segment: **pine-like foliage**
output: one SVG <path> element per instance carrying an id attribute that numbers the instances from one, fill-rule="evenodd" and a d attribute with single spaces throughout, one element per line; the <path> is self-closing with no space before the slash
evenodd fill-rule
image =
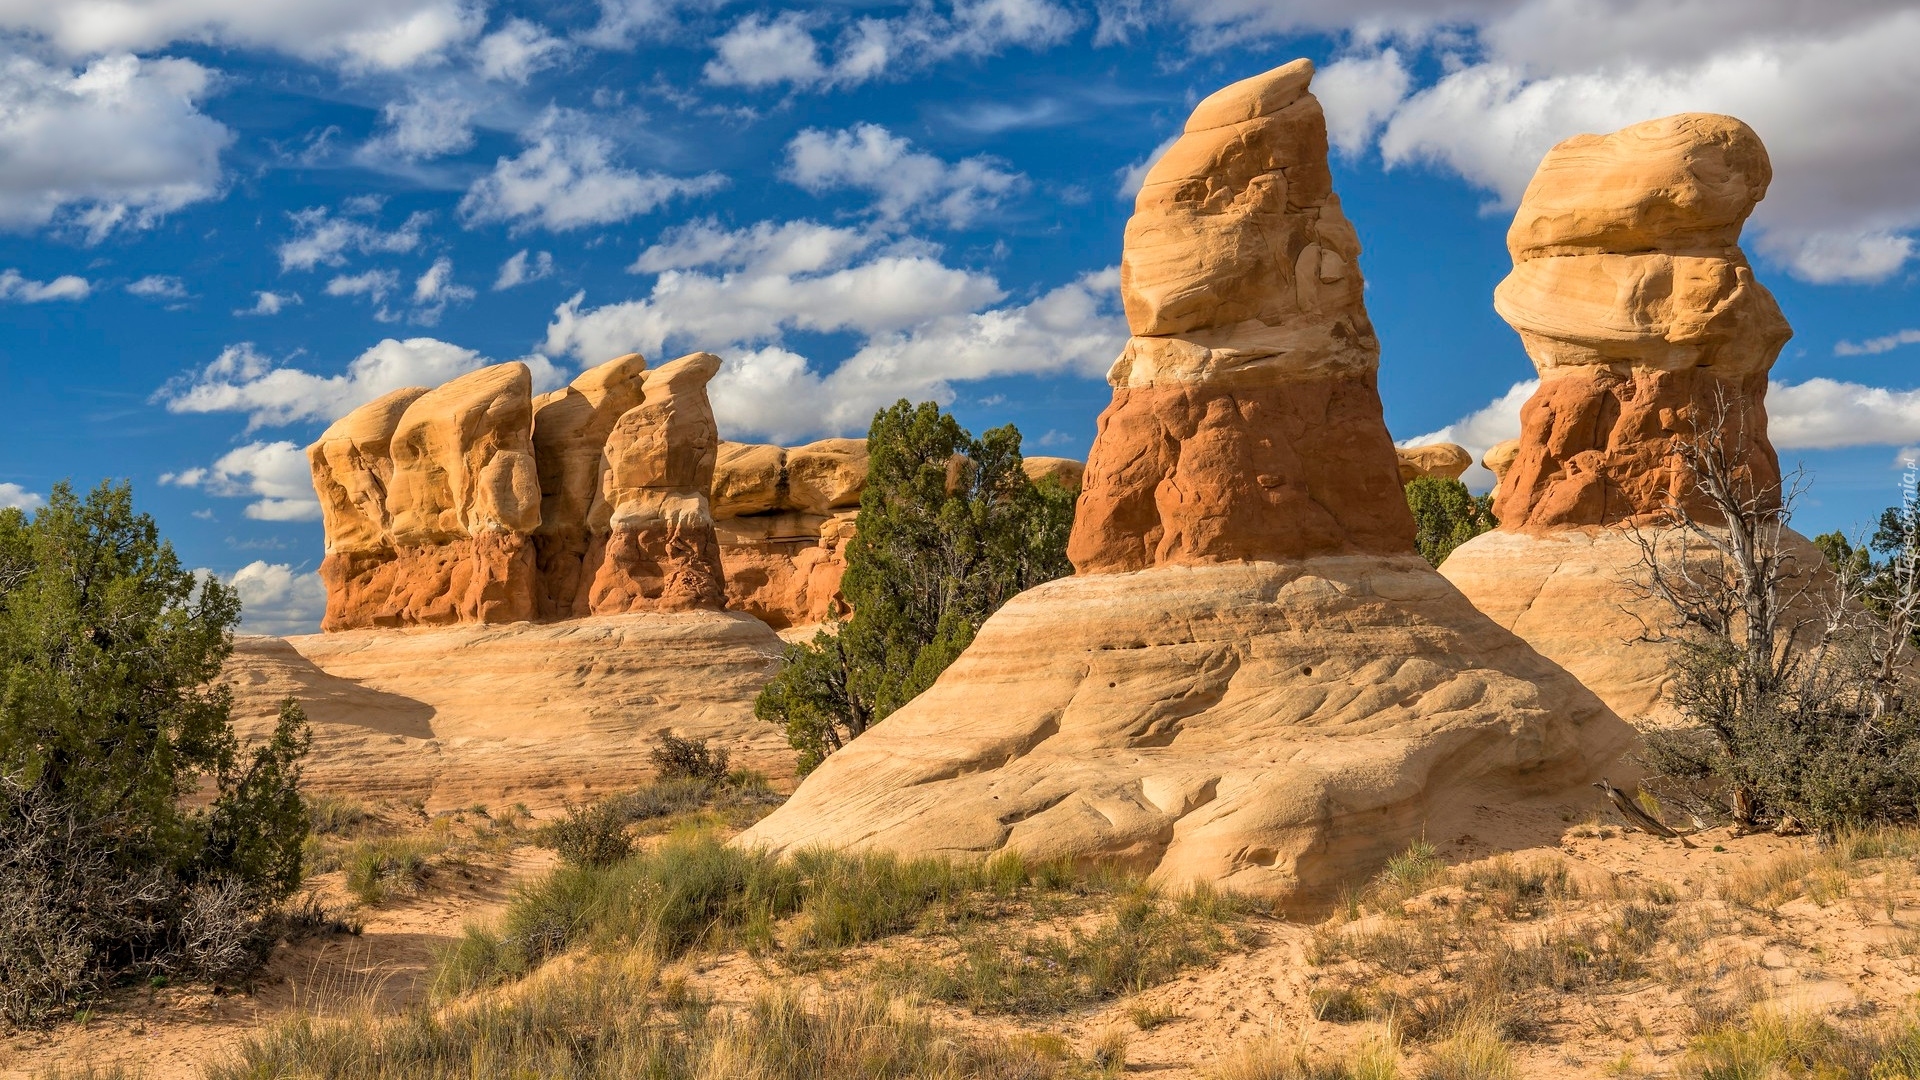
<path id="1" fill-rule="evenodd" d="M 1436 568 L 1461 544 L 1496 527 L 1497 523 L 1491 511 L 1491 499 L 1487 496 L 1475 497 L 1460 480 L 1423 476 L 1406 483 L 1405 494 L 1416 525 L 1416 544 L 1421 555 Z"/>
<path id="2" fill-rule="evenodd" d="M 0 510 L 0 913 L 0 1016 L 24 1023 L 86 992 L 122 970 L 231 972 L 230 928 L 208 924 L 214 912 L 253 921 L 299 884 L 307 817 L 297 787 L 308 735 L 299 706 L 287 701 L 273 737 L 250 754 L 242 754 L 229 721 L 230 694 L 214 682 L 229 652 L 240 605 L 233 590 L 185 570 L 148 515 L 134 513 L 130 487 L 106 483 L 81 500 L 63 483 L 35 515 Z"/>
<path id="3" fill-rule="evenodd" d="M 853 615 L 842 626 L 787 649 L 782 671 L 762 693 L 755 710 L 762 719 L 784 725 L 804 772 L 926 689 L 969 643 L 985 619 L 1018 592 L 1072 572 L 1064 552 L 1077 493 L 1051 481 L 1035 484 L 1023 472 L 1019 432 L 1009 424 L 975 438 L 934 404 L 901 401 L 875 415 L 868 437 L 870 467 L 842 589 Z"/>

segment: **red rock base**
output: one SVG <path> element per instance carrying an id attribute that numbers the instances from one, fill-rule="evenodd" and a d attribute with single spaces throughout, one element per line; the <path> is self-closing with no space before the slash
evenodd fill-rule
<path id="1" fill-rule="evenodd" d="M 328 594 L 324 631 L 417 625 L 443 626 L 464 623 L 498 624 L 524 621 L 534 618 L 537 572 L 533 547 L 523 535 L 509 533 L 487 533 L 450 542 L 377 551 L 328 554 L 319 571 Z"/>
<path id="2" fill-rule="evenodd" d="M 1399 480 L 1397 457 L 1386 430 L 1375 380 L 1371 375 L 1329 378 L 1250 388 L 1191 386 L 1119 388 L 1102 416 L 1089 460 L 1068 553 L 1080 574 L 1127 572 L 1158 566 L 1300 559 L 1325 555 L 1396 554 L 1414 551 L 1414 529 Z"/>
<path id="3" fill-rule="evenodd" d="M 596 537 L 582 571 L 591 570 L 591 586 L 575 598 L 575 616 L 724 609 L 726 594 L 718 547 L 710 527 L 685 529 L 669 524 L 660 524 L 636 531 L 618 528 L 605 537 Z"/>
<path id="4" fill-rule="evenodd" d="M 849 609 L 839 597 L 839 587 L 846 568 L 844 561 L 817 544 L 790 545 L 776 543 L 723 546 L 720 553 L 725 568 L 727 608 L 752 615 L 777 630 L 819 623 L 849 614 Z"/>
<path id="5" fill-rule="evenodd" d="M 1547 379 L 1522 409 L 1519 451 L 1495 494 L 1494 513 L 1505 529 L 1535 531 L 1562 526 L 1652 525 L 1665 519 L 1664 506 L 1683 476 L 1672 449 L 1676 438 L 1692 438 L 1698 424 L 1718 415 L 1717 395 L 1723 395 L 1735 430 L 1727 432 L 1728 447 L 1744 446 L 1756 491 L 1779 493 L 1779 462 L 1766 437 L 1765 372 L 1727 381 L 1699 368 L 1670 372 L 1622 366 L 1585 368 Z M 1692 492 L 1681 492 L 1697 513 L 1706 511 Z"/>

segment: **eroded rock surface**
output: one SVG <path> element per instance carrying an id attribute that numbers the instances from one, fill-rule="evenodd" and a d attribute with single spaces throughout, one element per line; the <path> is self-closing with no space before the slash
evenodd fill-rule
<path id="1" fill-rule="evenodd" d="M 1436 477 L 1444 479 L 1457 479 L 1472 465 L 1472 457 L 1465 448 L 1451 443 L 1435 443 L 1411 448 L 1399 448 L 1397 452 L 1399 472 L 1403 484 L 1419 477 Z"/>
<path id="2" fill-rule="evenodd" d="M 1108 376 L 1115 391 L 1090 454 L 1069 556 L 1083 574 L 1229 561 L 1412 551 L 1413 525 L 1399 491 L 1397 457 L 1382 423 L 1376 380 L 1379 346 L 1363 304 L 1358 239 L 1331 188 L 1323 112 L 1309 91 L 1311 64 L 1299 61 L 1216 92 L 1196 108 L 1179 139 L 1148 172 L 1126 231 L 1120 286 L 1132 337 Z"/>
<path id="3" fill-rule="evenodd" d="M 1071 549 L 1079 574 L 1026 591 L 997 612 L 933 687 L 825 761 L 785 804 L 738 840 L 786 852 L 820 844 L 980 859 L 1009 848 L 1037 857 L 1127 862 L 1169 885 L 1199 880 L 1272 896 L 1294 913 L 1325 906 L 1419 836 L 1455 836 L 1478 828 L 1487 807 L 1572 794 L 1626 749 L 1632 733 L 1575 679 L 1478 612 L 1412 550 L 1412 526 L 1373 380 L 1377 351 L 1360 299 L 1356 244 L 1326 185 L 1324 128 L 1304 60 L 1231 87 L 1200 104 L 1182 139 L 1149 177 L 1127 237 L 1127 310 L 1136 335 L 1110 377 L 1116 389 L 1091 451 Z"/>

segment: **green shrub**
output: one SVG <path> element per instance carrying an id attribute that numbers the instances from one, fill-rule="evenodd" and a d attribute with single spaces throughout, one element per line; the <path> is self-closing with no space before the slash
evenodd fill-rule
<path id="1" fill-rule="evenodd" d="M 632 844 L 624 829 L 628 820 L 617 803 L 610 800 L 584 806 L 567 804 L 565 816 L 548 827 L 548 835 L 551 845 L 564 862 L 572 866 L 605 866 L 619 861 L 631 854 Z"/>
<path id="2" fill-rule="evenodd" d="M 667 731 L 657 733 L 650 757 L 661 780 L 697 780 L 715 783 L 726 780 L 729 770 L 729 753 L 724 746 L 708 747 L 705 743 L 678 737 Z"/>
<path id="3" fill-rule="evenodd" d="M 233 589 L 185 570 L 148 515 L 134 513 L 129 486 L 104 483 L 82 500 L 65 484 L 56 484 L 47 505 L 30 518 L 17 509 L 0 510 L 0 912 L 0 1018 L 23 1024 L 53 1014 L 124 970 L 183 973 L 194 969 L 196 955 L 232 958 L 230 948 L 200 949 L 191 942 L 259 935 L 265 912 L 299 885 L 308 820 L 297 786 L 308 737 L 304 715 L 289 699 L 270 738 L 244 753 L 229 722 L 231 693 L 214 681 L 229 653 L 240 606 Z M 208 921 L 217 916 L 238 922 L 217 930 Z"/>
<path id="4" fill-rule="evenodd" d="M 1405 484 L 1405 496 L 1416 525 L 1416 545 L 1420 554 L 1436 568 L 1461 544 L 1496 527 L 1498 523 L 1492 514 L 1490 496 L 1474 497 L 1460 480 L 1422 475 Z"/>

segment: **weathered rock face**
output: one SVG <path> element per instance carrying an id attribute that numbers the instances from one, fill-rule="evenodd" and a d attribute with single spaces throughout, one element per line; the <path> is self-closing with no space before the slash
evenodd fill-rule
<path id="1" fill-rule="evenodd" d="M 1397 452 L 1400 477 L 1403 484 L 1422 476 L 1456 480 L 1472 465 L 1472 457 L 1466 449 L 1451 443 L 1436 443 L 1410 448 L 1399 448 Z"/>
<path id="2" fill-rule="evenodd" d="M 722 562 L 725 566 L 728 606 L 748 612 L 779 629 L 816 624 L 849 613 L 838 592 L 846 566 L 844 548 L 851 536 L 867 474 L 867 448 L 863 439 L 827 439 L 796 448 L 723 442 L 713 487 Z"/>
<path id="3" fill-rule="evenodd" d="M 534 400 L 526 365 L 504 364 L 469 373 L 438 388 L 399 390 L 342 417 L 308 451 L 323 509 L 328 549 L 321 573 L 329 594 L 325 630 L 475 623 L 490 624 L 647 610 L 719 609 L 725 600 L 706 500 L 716 436 L 704 389 L 719 360 L 698 353 L 649 374 L 641 357 L 625 356 L 586 372 L 567 387 Z"/>
<path id="4" fill-rule="evenodd" d="M 724 608 L 724 582 L 709 504 L 718 438 L 704 387 L 721 366 L 718 356 L 697 352 L 646 374 L 643 403 L 620 415 L 605 443 L 601 487 L 587 518 L 594 539 L 586 560 L 593 573 L 591 589 L 577 613 L 606 614 Z"/>
<path id="5" fill-rule="evenodd" d="M 1066 458 L 1043 456 L 1024 456 L 1022 463 L 1023 472 L 1035 483 L 1050 479 L 1070 489 L 1080 489 L 1083 485 L 1085 466 L 1082 462 Z"/>
<path id="6" fill-rule="evenodd" d="M 1378 344 L 1362 303 L 1358 239 L 1331 189 L 1323 113 L 1308 88 L 1312 66 L 1304 60 L 1227 87 L 1199 104 L 1180 138 L 1148 172 L 1127 228 L 1121 270 L 1122 297 L 1133 336 L 1108 375 L 1115 392 L 1089 459 L 1069 553 L 1080 573 L 1119 572 L 1157 566 L 1412 551 L 1413 523 L 1401 499 L 1395 451 L 1384 430 L 1376 384 Z"/>
<path id="7" fill-rule="evenodd" d="M 1557 145 L 1544 159 L 1521 202 L 1507 239 L 1515 269 L 1495 292 L 1495 308 L 1515 328 L 1541 376 L 1541 387 L 1523 409 L 1520 447 L 1495 496 L 1495 513 L 1506 528 L 1537 529 L 1571 525 L 1647 524 L 1659 519 L 1669 491 L 1689 498 L 1670 452 L 1672 441 L 1716 420 L 1722 400 L 1750 453 L 1749 465 L 1759 488 L 1777 487 L 1779 466 L 1767 439 L 1763 398 L 1769 369 L 1791 330 L 1737 245 L 1740 228 L 1772 178 L 1766 150 L 1752 130 L 1733 117 L 1683 114 L 1635 125 L 1606 136 L 1581 135 Z"/>
<path id="8" fill-rule="evenodd" d="M 1416 838 L 1499 828 L 1490 818 L 1531 797 L 1564 798 L 1625 750 L 1632 733 L 1575 679 L 1475 610 L 1412 550 L 1412 525 L 1372 379 L 1376 349 L 1359 302 L 1356 246 L 1325 185 L 1325 134 L 1302 61 L 1209 97 L 1146 187 L 1128 239 L 1129 313 L 1136 335 L 1114 372 L 1115 395 L 1092 448 L 1071 550 L 1080 574 L 1026 591 L 997 612 L 933 687 L 825 761 L 784 805 L 737 840 L 786 852 L 819 844 L 976 858 L 1011 848 L 1032 856 L 1128 862 L 1168 885 L 1200 880 L 1271 895 L 1296 913 L 1323 906 Z"/>
<path id="9" fill-rule="evenodd" d="M 1515 269 L 1495 292 L 1495 308 L 1514 326 L 1541 376 L 1541 387 L 1523 409 L 1521 437 L 1488 450 L 1485 463 L 1500 478 L 1493 507 L 1502 527 L 1456 548 L 1440 568 L 1479 608 L 1575 674 L 1622 717 L 1658 718 L 1669 651 L 1643 638 L 1648 628 L 1665 626 L 1670 614 L 1628 586 L 1640 573 L 1641 539 L 1671 550 L 1685 539 L 1664 525 L 1668 500 L 1677 495 L 1710 522 L 1672 452 L 1673 443 L 1726 416 L 1728 446 L 1744 447 L 1749 475 L 1759 491 L 1777 494 L 1779 465 L 1766 437 L 1766 375 L 1791 330 L 1737 245 L 1741 227 L 1771 179 L 1766 151 L 1749 127 L 1728 116 L 1685 114 L 1639 124 L 1608 135 L 1570 138 L 1550 151 L 1527 190 L 1507 238 Z M 1808 569 L 1824 565 L 1804 540 L 1788 533 Z"/>
<path id="10" fill-rule="evenodd" d="M 332 426 L 308 452 L 323 506 L 330 505 L 327 555 L 320 570 L 330 596 L 324 628 L 520 621 L 533 617 L 537 587 L 534 552 L 527 536 L 539 522 L 539 487 L 531 440 L 531 376 L 525 365 L 515 363 L 480 369 L 430 391 L 401 390 L 360 408 Z M 370 497 L 384 485 L 384 498 L 377 516 Z M 340 505 L 339 492 L 347 492 L 350 511 Z"/>
<path id="11" fill-rule="evenodd" d="M 614 426 L 626 412 L 644 401 L 645 358 L 631 353 L 585 371 L 567 386 L 535 398 L 533 438 L 542 491 L 541 522 L 534 535 L 542 582 L 539 616 L 546 619 L 570 617 L 584 585 L 582 570 L 590 543 L 586 518 L 600 487 L 603 452 Z"/>
<path id="12" fill-rule="evenodd" d="M 1496 484 L 1503 481 L 1506 473 L 1518 455 L 1520 443 L 1517 438 L 1503 441 L 1488 448 L 1482 456 L 1481 464 L 1496 476 Z"/>

